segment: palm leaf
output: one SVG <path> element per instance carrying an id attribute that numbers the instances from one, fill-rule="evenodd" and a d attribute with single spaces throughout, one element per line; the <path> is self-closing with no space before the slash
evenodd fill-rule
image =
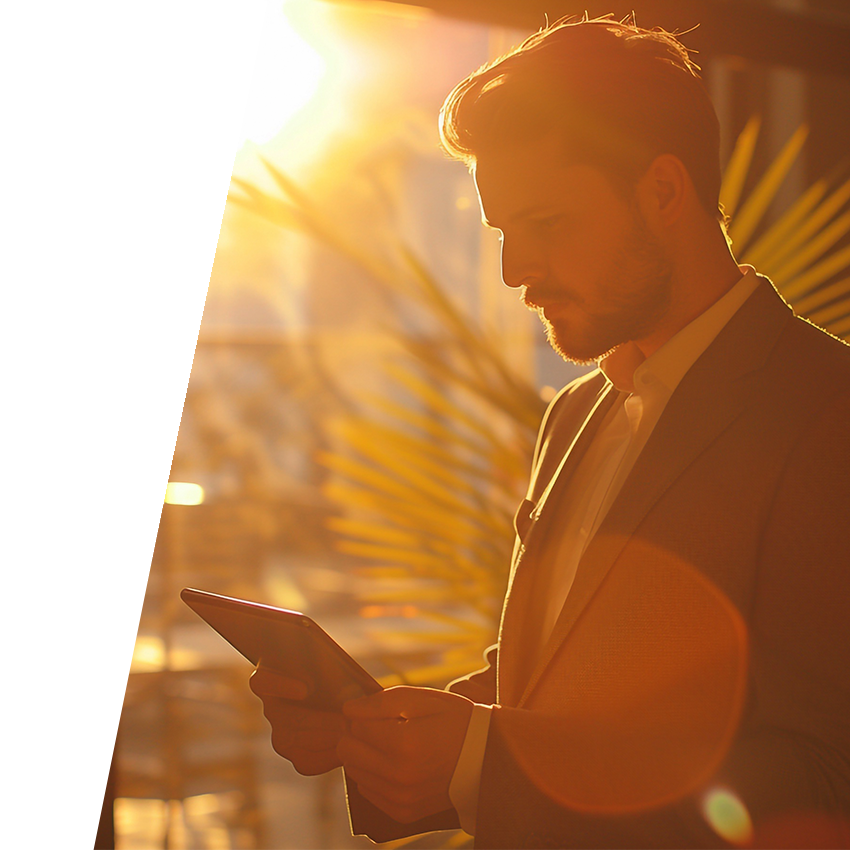
<path id="1" fill-rule="evenodd" d="M 759 134 L 761 123 L 760 116 L 755 115 L 750 118 L 745 127 L 738 137 L 731 156 L 724 173 L 720 194 L 720 202 L 725 212 L 731 218 L 736 211 L 749 170 Z"/>
<path id="2" fill-rule="evenodd" d="M 741 262 L 749 263 L 762 270 L 767 274 L 771 274 L 772 264 L 776 263 L 789 250 L 796 247 L 807 238 L 803 234 L 803 227 L 812 221 L 812 212 L 823 199 L 827 192 L 829 184 L 826 179 L 821 179 L 811 186 L 755 243 L 740 254 Z"/>
<path id="3" fill-rule="evenodd" d="M 405 457 L 411 463 L 417 465 L 436 477 L 444 477 L 447 482 L 477 480 L 476 493 L 480 488 L 481 481 L 491 481 L 491 474 L 487 464 L 487 457 L 482 454 L 477 463 L 472 463 L 462 454 L 445 447 L 426 437 L 381 424 L 361 416 L 353 415 L 328 426 L 329 432 L 348 449 L 379 458 L 388 453 Z"/>
<path id="4" fill-rule="evenodd" d="M 813 319 L 816 314 L 819 320 L 828 320 L 833 315 L 837 318 L 843 316 L 850 308 L 850 303 L 846 298 L 850 293 L 850 278 L 846 278 L 833 284 L 819 289 L 806 297 L 799 300 L 797 304 L 797 309 L 808 315 Z M 828 310 L 822 310 L 817 314 L 813 313 L 816 309 L 837 299 L 841 299 Z"/>
<path id="5" fill-rule="evenodd" d="M 819 291 L 816 295 L 820 297 L 825 304 L 834 298 L 838 298 L 838 300 L 816 311 L 817 303 L 805 304 L 805 310 L 813 322 L 824 327 L 831 325 L 844 319 L 850 312 L 850 298 L 846 297 L 850 294 L 850 278 L 846 278 Z"/>
<path id="6" fill-rule="evenodd" d="M 850 247 L 844 244 L 850 231 L 850 211 L 845 210 L 850 199 L 850 179 L 839 179 L 839 172 L 815 182 L 760 236 L 753 240 L 754 234 L 787 174 L 803 147 L 808 129 L 802 125 L 790 138 L 729 227 L 730 236 L 740 250 L 741 261 L 753 264 L 772 279 L 779 290 L 799 315 L 806 316 L 838 337 L 847 335 L 845 320 L 850 308 L 850 295 L 840 278 L 850 272 Z M 735 188 L 745 182 L 754 147 L 755 125 L 752 119 L 745 129 L 730 162 L 731 174 L 723 178 L 726 191 L 734 194 Z"/>
<path id="7" fill-rule="evenodd" d="M 830 329 L 832 333 L 840 338 L 850 341 L 850 316 L 846 316 L 842 319 L 837 321 L 830 325 Z"/>
<path id="8" fill-rule="evenodd" d="M 347 517 L 330 517 L 327 524 L 329 528 L 342 537 L 350 537 L 374 541 L 374 542 L 413 547 L 419 545 L 420 538 L 416 535 L 409 532 L 400 530 L 382 522 L 370 522 Z"/>
<path id="9" fill-rule="evenodd" d="M 382 473 L 368 465 L 355 459 L 336 454 L 322 453 L 319 459 L 330 469 L 353 481 L 388 497 L 398 500 L 400 506 L 409 506 L 412 510 L 426 511 L 435 516 L 444 516 L 446 521 L 476 531 L 499 531 L 499 523 L 493 519 L 489 513 L 476 510 L 446 488 L 437 486 L 426 477 L 398 465 Z"/>
<path id="10" fill-rule="evenodd" d="M 795 258 L 801 255 L 807 255 L 808 262 L 813 262 L 845 234 L 839 232 L 832 241 L 824 240 L 822 234 L 829 231 L 831 227 L 830 223 L 850 199 L 850 179 L 836 189 L 813 209 L 809 215 L 799 221 L 794 231 L 787 234 L 781 245 L 777 245 L 772 254 L 762 265 L 767 273 L 778 279 L 787 279 L 792 276 L 786 269 L 786 265 L 795 263 Z M 810 247 L 813 240 L 821 240 L 820 248 L 812 251 Z"/>
<path id="11" fill-rule="evenodd" d="M 425 542 L 443 541 L 459 550 L 466 549 L 484 560 L 492 553 L 498 553 L 502 547 L 489 536 L 481 535 L 481 527 L 469 523 L 444 510 L 420 503 L 406 502 L 386 496 L 370 488 L 352 486 L 341 480 L 330 482 L 326 487 L 327 494 L 331 501 L 382 517 L 387 522 L 402 529 L 418 530 Z"/>
<path id="12" fill-rule="evenodd" d="M 753 233 L 758 226 L 802 149 L 808 134 L 808 126 L 802 125 L 792 136 L 756 186 L 752 193 L 741 208 L 740 212 L 733 216 L 729 231 L 733 242 L 739 246 L 739 250 L 744 250 Z"/>
<path id="13" fill-rule="evenodd" d="M 850 244 L 842 249 L 831 254 L 812 266 L 805 272 L 795 277 L 780 287 L 786 298 L 794 305 L 797 300 L 805 295 L 811 295 L 812 291 L 831 280 L 835 276 L 850 268 Z"/>

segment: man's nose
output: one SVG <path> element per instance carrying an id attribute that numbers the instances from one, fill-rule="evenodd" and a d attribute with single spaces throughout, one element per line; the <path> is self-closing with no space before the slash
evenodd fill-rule
<path id="1" fill-rule="evenodd" d="M 544 265 L 538 252 L 529 250 L 529 246 L 513 242 L 509 243 L 503 236 L 501 251 L 501 269 L 502 279 L 505 285 L 511 288 L 517 288 L 531 284 L 540 279 L 544 276 Z"/>

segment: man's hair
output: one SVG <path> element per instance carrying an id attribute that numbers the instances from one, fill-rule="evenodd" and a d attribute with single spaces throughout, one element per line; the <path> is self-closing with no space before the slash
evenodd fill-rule
<path id="1" fill-rule="evenodd" d="M 467 76 L 448 96 L 440 113 L 440 131 L 444 150 L 472 168 L 479 157 L 514 143 L 534 140 L 554 130 L 564 139 L 565 158 L 593 165 L 608 173 L 622 189 L 630 191 L 655 158 L 662 154 L 673 154 L 685 164 L 703 208 L 722 222 L 724 218 L 720 204 L 719 122 L 696 65 L 676 36 L 663 30 L 638 28 L 633 18 L 619 22 L 608 16 L 595 19 L 562 19 L 530 36 L 518 47 Z"/>

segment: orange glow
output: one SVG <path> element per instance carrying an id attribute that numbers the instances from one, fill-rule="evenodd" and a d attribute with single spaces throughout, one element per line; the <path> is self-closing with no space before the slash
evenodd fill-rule
<path id="1" fill-rule="evenodd" d="M 748 653 L 746 628 L 738 609 L 702 573 L 673 554 L 633 539 L 628 545 L 628 568 L 619 572 L 614 568 L 597 591 L 596 602 L 587 608 L 561 646 L 557 667 L 559 679 L 570 686 L 533 689 L 520 709 L 502 708 L 498 722 L 514 757 L 534 784 L 560 805 L 580 811 L 609 815 L 639 812 L 672 803 L 705 786 L 722 763 L 737 730 L 745 699 Z M 600 635 L 611 636 L 601 649 Z"/>
<path id="2" fill-rule="evenodd" d="M 830 814 L 824 812 L 800 810 L 787 812 L 771 816 L 756 824 L 753 847 L 765 850 L 822 850 L 822 848 L 850 848 L 850 820 L 845 816 Z"/>
<path id="3" fill-rule="evenodd" d="M 752 823 L 748 812 L 742 801 L 731 791 L 721 788 L 715 788 L 705 795 L 702 804 L 703 816 L 715 832 L 727 841 L 738 846 L 747 846 L 752 842 L 753 834 Z"/>

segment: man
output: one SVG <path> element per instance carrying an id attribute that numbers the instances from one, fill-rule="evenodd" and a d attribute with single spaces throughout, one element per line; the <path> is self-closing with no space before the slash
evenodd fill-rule
<path id="1" fill-rule="evenodd" d="M 251 679 L 272 727 L 272 746 L 305 774 L 345 768 L 353 829 L 379 841 L 462 824 L 481 847 L 704 847 L 737 845 L 850 846 L 850 606 L 847 519 L 850 514 L 850 348 L 795 316 L 767 280 L 734 261 L 719 207 L 719 132 L 716 116 L 687 52 L 673 36 L 606 19 L 555 24 L 460 83 L 445 102 L 441 127 L 445 148 L 473 170 L 485 223 L 502 233 L 502 277 L 542 319 L 555 350 L 575 362 L 598 362 L 599 369 L 567 386 L 552 402 L 541 427 L 528 494 L 516 516 L 517 542 L 497 646 L 488 653 L 489 666 L 442 691 L 402 687 L 349 703 L 343 716 L 308 711 L 297 704 L 309 687 L 260 668 Z"/>

